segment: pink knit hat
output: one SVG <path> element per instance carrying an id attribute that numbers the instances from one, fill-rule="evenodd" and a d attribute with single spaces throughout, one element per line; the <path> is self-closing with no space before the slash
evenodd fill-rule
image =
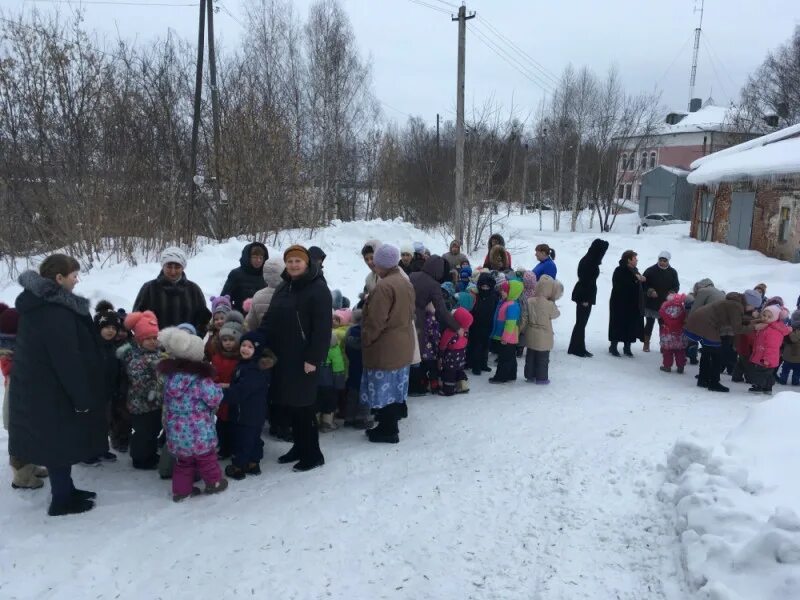
<path id="1" fill-rule="evenodd" d="M 352 319 L 352 311 L 349 309 L 341 309 L 334 311 L 334 315 L 338 317 L 342 325 L 347 325 L 351 323 Z"/>
<path id="2" fill-rule="evenodd" d="M 159 330 L 157 318 L 153 312 L 148 311 L 142 312 L 133 312 L 127 315 L 124 322 L 125 328 L 132 331 L 137 342 L 140 342 L 148 338 L 157 337 Z"/>

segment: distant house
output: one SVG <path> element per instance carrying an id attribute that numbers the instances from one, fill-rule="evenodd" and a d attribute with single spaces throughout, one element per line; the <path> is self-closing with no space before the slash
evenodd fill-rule
<path id="1" fill-rule="evenodd" d="M 688 181 L 698 186 L 696 193 L 690 235 L 698 240 L 721 242 L 745 249 L 757 250 L 768 256 L 800 263 L 800 123 L 694 161 Z"/>
<path id="2" fill-rule="evenodd" d="M 641 201 L 643 197 L 642 190 L 644 175 L 658 166 L 672 167 L 687 171 L 694 160 L 749 139 L 757 137 L 761 133 L 750 133 L 737 130 L 732 125 L 735 107 L 721 107 L 715 105 L 710 97 L 704 104 L 698 99 L 693 99 L 689 111 L 674 111 L 667 114 L 663 123 L 649 136 L 632 136 L 619 139 L 622 151 L 617 168 L 619 185 L 617 192 L 618 199 Z M 651 210 L 647 212 L 667 212 Z"/>
<path id="3" fill-rule="evenodd" d="M 641 188 L 639 195 L 639 217 L 654 213 L 668 213 L 679 219 L 687 221 L 691 219 L 694 199 L 694 186 L 686 182 L 689 171 L 674 167 L 662 165 L 643 173 Z"/>

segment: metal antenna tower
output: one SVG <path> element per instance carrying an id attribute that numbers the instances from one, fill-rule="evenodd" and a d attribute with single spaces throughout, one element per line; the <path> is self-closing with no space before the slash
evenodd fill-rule
<path id="1" fill-rule="evenodd" d="M 701 32 L 702 32 L 702 25 L 704 13 L 704 0 L 700 0 L 700 18 L 698 26 L 695 30 L 695 34 L 692 65 L 690 78 L 689 99 L 689 103 L 691 107 L 691 101 L 694 96 L 699 49 Z M 698 11 L 695 3 L 695 13 Z"/>

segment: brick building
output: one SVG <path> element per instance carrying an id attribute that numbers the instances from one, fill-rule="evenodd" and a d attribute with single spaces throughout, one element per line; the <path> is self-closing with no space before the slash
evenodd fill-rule
<path id="1" fill-rule="evenodd" d="M 757 250 L 768 256 L 800 263 L 800 124 L 799 124 L 727 149 L 694 161 L 688 181 L 697 185 L 690 235 L 695 239 L 725 243 L 745 249 Z"/>

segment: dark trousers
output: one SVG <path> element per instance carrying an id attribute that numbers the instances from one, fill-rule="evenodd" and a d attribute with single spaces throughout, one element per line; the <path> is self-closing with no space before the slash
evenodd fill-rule
<path id="1" fill-rule="evenodd" d="M 418 365 L 411 367 L 409 375 L 409 389 L 408 393 L 411 395 L 425 394 L 431 391 L 438 389 L 438 383 L 439 373 L 436 360 L 424 360 Z"/>
<path id="2" fill-rule="evenodd" d="M 752 384 L 764 390 L 772 390 L 775 380 L 775 369 L 773 368 L 750 363 L 750 376 Z"/>
<path id="3" fill-rule="evenodd" d="M 721 359 L 721 347 L 703 346 L 701 352 L 698 381 L 706 385 L 717 384 L 720 382 L 721 367 L 720 369 Z"/>
<path id="4" fill-rule="evenodd" d="M 517 376 L 517 367 L 516 346 L 512 344 L 497 344 L 498 361 L 495 373 L 494 378 L 501 381 L 509 381 L 516 380 Z"/>
<path id="5" fill-rule="evenodd" d="M 220 456 L 227 457 L 233 453 L 233 424 L 229 421 L 224 421 L 218 418 L 217 417 L 216 425 L 216 429 L 218 440 L 218 450 Z"/>
<path id="6" fill-rule="evenodd" d="M 744 356 L 737 356 L 737 358 L 732 376 L 734 382 L 738 382 L 745 381 L 749 383 L 750 382 L 751 364 L 748 357 Z"/>
<path id="7" fill-rule="evenodd" d="M 131 423 L 134 431 L 131 436 L 129 453 L 135 468 L 154 468 L 158 463 L 158 440 L 162 425 L 161 420 L 163 411 L 159 410 L 131 416 Z"/>
<path id="8" fill-rule="evenodd" d="M 720 373 L 724 372 L 733 375 L 736 363 L 737 355 L 734 345 L 735 338 L 732 336 L 721 336 L 720 365 Z"/>
<path id="9" fill-rule="evenodd" d="M 781 368 L 778 376 L 778 380 L 780 383 L 785 385 L 789 380 L 789 376 L 791 372 L 791 385 L 800 385 L 800 363 L 792 363 L 784 361 Z"/>
<path id="10" fill-rule="evenodd" d="M 526 357 L 524 371 L 525 379 L 529 381 L 537 381 L 541 382 L 549 380 L 549 351 L 537 351 L 529 348 L 526 353 Z"/>
<path id="11" fill-rule="evenodd" d="M 59 505 L 66 505 L 71 499 L 72 493 L 75 488 L 71 476 L 71 466 L 55 466 L 47 465 L 51 489 L 53 503 Z"/>
<path id="12" fill-rule="evenodd" d="M 317 402 L 316 411 L 323 414 L 335 412 L 337 408 L 338 398 L 337 390 L 333 386 L 317 387 Z"/>
<path id="13" fill-rule="evenodd" d="M 109 430 L 112 448 L 121 451 L 128 448 L 130 443 L 131 431 L 131 416 L 127 408 L 127 403 L 123 393 L 120 397 L 115 399 L 111 405 L 111 409 Z"/>
<path id="14" fill-rule="evenodd" d="M 581 303 L 576 303 L 576 322 L 573 329 L 568 349 L 568 354 L 583 355 L 587 351 L 585 343 L 585 331 L 592 309 L 591 305 L 585 306 Z"/>
<path id="15" fill-rule="evenodd" d="M 467 367 L 474 372 L 481 372 L 488 367 L 489 349 L 489 340 L 470 337 L 467 348 Z"/>
<path id="16" fill-rule="evenodd" d="M 455 395 L 457 384 L 460 381 L 466 381 L 467 377 L 464 368 L 466 361 L 466 348 L 459 350 L 448 350 L 444 352 L 442 359 L 442 370 L 441 374 L 442 388 L 442 393 L 447 396 Z"/>
<path id="17" fill-rule="evenodd" d="M 645 317 L 644 335 L 644 339 L 649 341 L 651 337 L 653 332 L 656 319 L 651 317 Z"/>
<path id="18" fill-rule="evenodd" d="M 697 343 L 689 341 L 686 351 L 687 357 L 692 364 L 696 364 L 699 347 Z"/>
<path id="19" fill-rule="evenodd" d="M 262 460 L 264 443 L 261 437 L 261 432 L 263 428 L 263 422 L 246 425 L 236 423 L 232 424 L 233 442 L 233 456 L 232 463 L 241 469 L 246 469 L 250 463 L 258 463 Z"/>
<path id="20" fill-rule="evenodd" d="M 314 406 L 308 406 L 306 407 L 293 407 L 289 408 L 294 444 L 299 461 L 314 461 L 323 456 L 319 444 L 319 435 Z"/>

